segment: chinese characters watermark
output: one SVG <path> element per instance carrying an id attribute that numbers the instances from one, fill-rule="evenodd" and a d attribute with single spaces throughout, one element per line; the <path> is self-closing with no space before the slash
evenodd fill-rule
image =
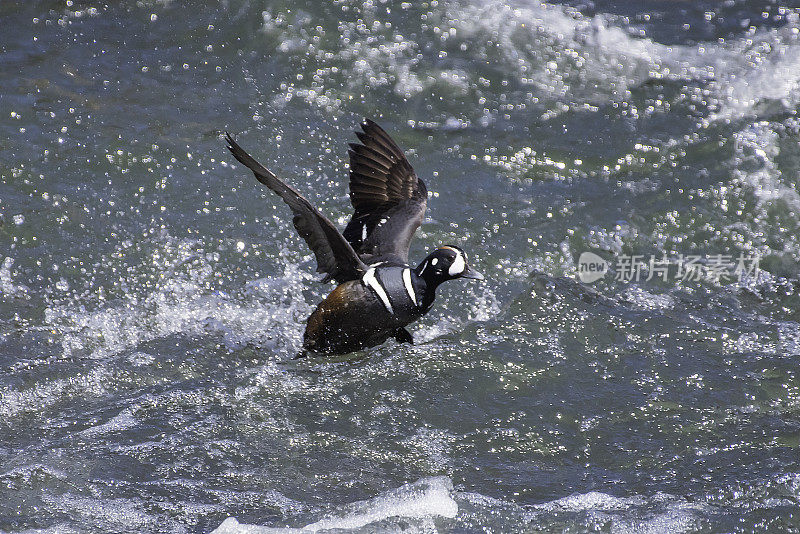
<path id="1" fill-rule="evenodd" d="M 637 282 L 658 279 L 665 282 L 669 280 L 694 282 L 701 281 L 708 281 L 715 284 L 735 280 L 740 282 L 747 278 L 757 278 L 759 272 L 760 256 L 740 254 L 736 256 L 723 254 L 699 255 L 681 255 L 667 256 L 621 255 L 611 264 L 593 252 L 583 252 L 578 259 L 578 278 L 585 283 L 592 283 L 605 277 L 608 272 L 613 272 L 614 279 L 623 282 Z"/>

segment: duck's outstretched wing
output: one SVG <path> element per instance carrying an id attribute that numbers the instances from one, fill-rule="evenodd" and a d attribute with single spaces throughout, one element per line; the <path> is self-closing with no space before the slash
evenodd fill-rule
<path id="1" fill-rule="evenodd" d="M 363 132 L 355 132 L 362 144 L 350 143 L 350 198 L 355 211 L 343 234 L 353 248 L 365 262 L 392 260 L 407 264 L 410 241 L 423 220 L 427 203 L 427 190 L 425 184 L 416 175 L 401 149 L 381 127 L 368 118 L 361 125 Z"/>
<path id="2" fill-rule="evenodd" d="M 251 170 L 260 182 L 279 195 L 294 213 L 293 224 L 315 255 L 318 264 L 317 271 L 327 273 L 326 280 L 334 279 L 339 283 L 359 279 L 363 276 L 367 268 L 347 241 L 329 219 L 324 216 L 293 188 L 284 182 L 254 159 L 237 144 L 230 134 L 226 134 L 228 148 L 236 159 Z"/>

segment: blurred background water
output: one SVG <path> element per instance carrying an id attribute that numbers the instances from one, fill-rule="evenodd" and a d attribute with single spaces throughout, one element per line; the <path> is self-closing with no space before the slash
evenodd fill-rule
<path id="1" fill-rule="evenodd" d="M 800 531 L 800 408 L 798 299 L 800 240 L 800 10 L 796 3 L 752 0 L 513 2 L 495 0 L 275 2 L 250 0 L 101 2 L 73 1 L 0 2 L 0 531 L 20 532 L 240 532 L 245 525 L 362 531 L 731 532 Z M 461 244 L 488 281 L 444 285 L 434 310 L 413 328 L 417 346 L 388 343 L 349 363 L 293 362 L 307 315 L 330 288 L 314 282 L 314 260 L 291 226 L 288 209 L 231 160 L 220 135 L 226 130 L 342 226 L 351 213 L 346 188 L 346 144 L 363 116 L 376 120 L 396 138 L 431 191 L 428 216 L 412 246 L 412 259 L 441 243 Z M 761 273 L 741 280 L 618 281 L 610 274 L 590 288 L 575 282 L 577 256 L 592 250 L 611 262 L 625 255 L 759 255 Z"/>

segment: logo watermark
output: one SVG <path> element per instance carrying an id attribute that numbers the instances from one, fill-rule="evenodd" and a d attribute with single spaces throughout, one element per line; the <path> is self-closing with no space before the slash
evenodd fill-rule
<path id="1" fill-rule="evenodd" d="M 605 276 L 609 269 L 609 264 L 603 258 L 592 252 L 582 252 L 578 260 L 577 270 L 579 279 L 584 283 L 592 283 L 601 279 Z"/>
<path id="2" fill-rule="evenodd" d="M 608 272 L 613 272 L 614 280 L 624 282 L 632 282 L 649 281 L 657 278 L 663 281 L 708 281 L 716 284 L 733 281 L 741 282 L 747 278 L 757 278 L 760 268 L 760 255 L 741 255 L 736 256 L 723 254 L 699 255 L 679 255 L 669 256 L 619 255 L 612 264 L 593 252 L 586 251 L 579 256 L 577 267 L 578 278 L 585 283 L 593 283 L 605 277 Z"/>

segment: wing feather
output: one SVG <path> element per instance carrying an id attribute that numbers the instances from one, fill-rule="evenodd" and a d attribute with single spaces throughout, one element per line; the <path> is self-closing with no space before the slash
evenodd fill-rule
<path id="1" fill-rule="evenodd" d="M 427 190 L 424 183 L 417 177 L 402 150 L 380 126 L 367 118 L 361 126 L 363 131 L 355 133 L 362 144 L 350 143 L 350 196 L 355 212 L 343 234 L 363 260 L 369 262 L 391 259 L 407 264 L 410 241 L 423 219 L 427 202 Z"/>
<path id="2" fill-rule="evenodd" d="M 350 244 L 342 235 L 329 219 L 324 216 L 293 188 L 284 182 L 254 159 L 236 143 L 230 134 L 226 134 L 228 148 L 236 159 L 251 170 L 257 179 L 281 197 L 294 213 L 293 223 L 299 234 L 307 243 L 315 255 L 318 264 L 317 271 L 327 273 L 326 279 L 335 279 L 338 283 L 361 278 L 367 269 Z"/>

